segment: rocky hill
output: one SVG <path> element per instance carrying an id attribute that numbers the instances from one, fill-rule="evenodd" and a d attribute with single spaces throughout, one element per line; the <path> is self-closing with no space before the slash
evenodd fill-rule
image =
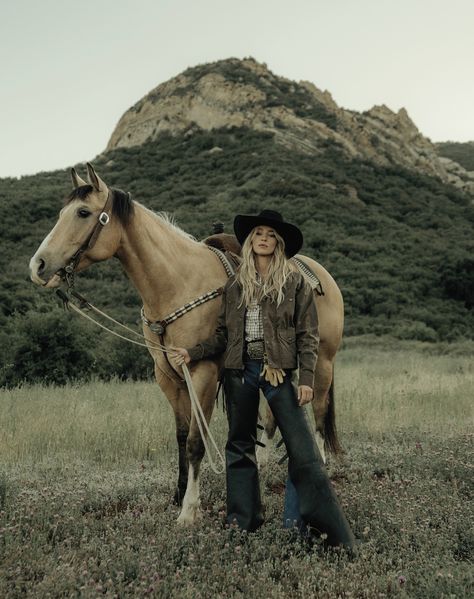
<path id="1" fill-rule="evenodd" d="M 225 128 L 242 127 L 273 134 L 278 144 L 317 156 L 329 145 L 339 144 L 347 158 L 370 161 L 379 166 L 396 165 L 435 177 L 474 195 L 474 172 L 467 170 L 455 161 L 439 155 L 436 146 L 418 130 L 405 109 L 394 112 L 384 105 L 376 106 L 362 113 L 341 108 L 335 102 L 328 91 L 322 91 L 310 82 L 296 82 L 274 75 L 265 65 L 249 59 L 230 59 L 191 68 L 155 88 L 126 112 L 120 120 L 110 139 L 106 151 L 139 145 L 155 140 L 164 133 L 192 135 L 200 130 L 206 131 Z"/>

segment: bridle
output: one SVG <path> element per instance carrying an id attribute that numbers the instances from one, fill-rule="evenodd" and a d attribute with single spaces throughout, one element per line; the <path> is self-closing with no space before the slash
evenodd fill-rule
<path id="1" fill-rule="evenodd" d="M 65 280 L 69 288 L 74 287 L 74 275 L 77 267 L 84 253 L 92 249 L 96 243 L 100 233 L 105 226 L 109 223 L 110 219 L 109 211 L 111 210 L 112 196 L 109 188 L 108 190 L 107 198 L 102 210 L 92 230 L 78 250 L 73 254 L 66 266 L 58 271 L 58 273 L 64 281 Z"/>

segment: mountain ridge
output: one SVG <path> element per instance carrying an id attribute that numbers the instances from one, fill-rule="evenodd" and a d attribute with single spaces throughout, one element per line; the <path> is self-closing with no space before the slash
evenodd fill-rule
<path id="1" fill-rule="evenodd" d="M 190 136 L 200 130 L 209 131 L 222 128 L 247 127 L 256 131 L 273 133 L 276 142 L 286 147 L 317 156 L 323 152 L 328 143 L 339 145 L 348 159 L 368 160 L 379 166 L 396 165 L 436 177 L 470 194 L 474 194 L 474 171 L 469 171 L 455 161 L 439 155 L 437 146 L 421 134 L 404 107 L 395 113 L 385 105 L 375 106 L 361 113 L 339 107 L 329 92 L 318 89 L 313 83 L 306 81 L 297 82 L 275 75 L 266 66 L 252 58 L 240 59 L 232 58 L 190 68 L 154 88 L 123 114 L 107 143 L 106 152 L 123 147 L 131 147 L 155 140 L 165 133 L 173 135 L 182 134 Z"/>

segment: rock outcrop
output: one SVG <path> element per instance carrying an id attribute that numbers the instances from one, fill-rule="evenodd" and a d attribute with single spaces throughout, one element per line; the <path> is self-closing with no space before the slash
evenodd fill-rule
<path id="1" fill-rule="evenodd" d="M 322 91 L 310 82 L 296 82 L 274 75 L 265 65 L 249 59 L 230 59 L 191 68 L 174 78 L 158 86 L 140 100 L 123 115 L 111 137 L 106 150 L 139 145 L 155 139 L 163 133 L 192 135 L 197 129 L 210 130 L 218 128 L 246 127 L 261 131 L 273 132 L 277 143 L 309 153 L 317 154 L 331 144 L 340 146 L 348 157 L 368 160 L 380 165 L 398 165 L 436 177 L 474 195 L 474 172 L 469 172 L 453 161 L 440 157 L 434 144 L 420 133 L 405 109 L 394 112 L 384 105 L 376 106 L 362 113 L 340 108 L 327 91 Z"/>

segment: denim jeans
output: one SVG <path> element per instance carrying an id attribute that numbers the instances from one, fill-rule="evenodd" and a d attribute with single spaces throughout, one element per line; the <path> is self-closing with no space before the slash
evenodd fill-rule
<path id="1" fill-rule="evenodd" d="M 304 525 L 300 514 L 298 497 L 296 489 L 288 474 L 287 478 L 283 514 L 283 527 L 288 528 L 298 527 L 302 529 Z M 246 360 L 244 364 L 245 368 L 243 374 L 245 382 L 250 385 L 261 389 L 266 399 L 270 402 L 278 393 L 280 387 L 274 387 L 267 381 L 260 376 L 262 369 L 262 361 L 258 360 Z M 283 384 L 289 384 L 287 377 L 291 377 L 291 371 L 287 371 Z"/>

